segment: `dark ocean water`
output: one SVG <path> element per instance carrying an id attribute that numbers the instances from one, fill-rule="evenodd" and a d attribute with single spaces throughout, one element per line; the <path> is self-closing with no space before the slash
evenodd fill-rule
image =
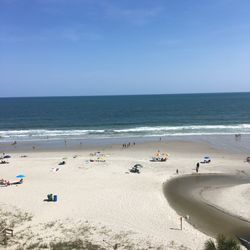
<path id="1" fill-rule="evenodd" d="M 87 97 L 52 97 L 30 98 L 0 98 L 0 135 L 2 141 L 15 140 L 51 139 L 72 138 L 103 138 L 149 136 L 205 135 L 224 134 L 233 134 L 237 133 L 250 134 L 250 93 L 228 93 L 226 94 L 195 94 L 173 95 L 153 95 L 131 96 L 109 96 Z"/>

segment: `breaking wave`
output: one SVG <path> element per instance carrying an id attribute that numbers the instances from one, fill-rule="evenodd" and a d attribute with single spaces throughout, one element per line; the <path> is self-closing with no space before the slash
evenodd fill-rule
<path id="1" fill-rule="evenodd" d="M 234 134 L 238 133 L 245 134 L 250 134 L 250 124 L 239 124 L 233 125 L 196 125 L 174 126 L 147 126 L 117 129 L 118 128 L 98 129 L 59 129 L 55 130 L 51 129 L 37 129 L 15 130 L 6 130 L 0 131 L 0 140 L 4 141 L 21 140 L 32 140 L 55 139 L 84 139 L 99 138 L 132 137 L 138 137 L 161 136 L 174 136 L 197 135 L 213 135 Z"/>

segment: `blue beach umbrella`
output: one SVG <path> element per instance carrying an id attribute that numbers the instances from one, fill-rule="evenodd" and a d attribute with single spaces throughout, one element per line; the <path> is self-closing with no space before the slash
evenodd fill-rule
<path id="1" fill-rule="evenodd" d="M 21 174 L 22 175 L 17 175 L 16 178 L 21 178 L 19 179 L 24 178 L 25 178 L 25 176 Z"/>

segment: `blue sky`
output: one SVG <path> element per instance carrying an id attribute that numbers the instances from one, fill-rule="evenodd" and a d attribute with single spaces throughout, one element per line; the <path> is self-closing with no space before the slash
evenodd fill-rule
<path id="1" fill-rule="evenodd" d="M 250 0 L 113 0 L 0 0 L 0 81 L 1 89 L 0 96 L 42 96 L 75 95 L 140 94 L 173 93 L 218 92 L 250 91 Z"/>

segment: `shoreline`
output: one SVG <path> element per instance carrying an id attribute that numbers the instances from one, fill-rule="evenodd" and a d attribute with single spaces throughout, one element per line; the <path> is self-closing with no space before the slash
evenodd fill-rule
<path id="1" fill-rule="evenodd" d="M 23 140 L 17 141 L 15 145 L 13 145 L 13 142 L 8 142 L 0 141 L 0 151 L 17 152 L 28 151 L 26 152 L 38 151 L 42 151 L 46 152 L 51 151 L 65 151 L 84 150 L 89 148 L 93 149 L 97 147 L 103 148 L 107 147 L 120 146 L 125 143 L 134 143 L 138 144 L 155 143 L 161 142 L 166 143 L 179 141 L 180 142 L 187 142 L 207 144 L 217 150 L 225 151 L 233 153 L 245 153 L 247 154 L 250 150 L 250 135 L 246 134 L 242 134 L 240 139 L 236 139 L 235 135 L 198 135 L 174 136 L 170 136 L 134 137 L 128 137 L 106 138 L 102 138 L 98 139 L 94 138 L 88 139 L 80 139 L 82 138 L 74 139 L 68 139 L 66 138 L 58 140 L 59 139 L 47 140 L 35 140 L 27 141 Z M 35 147 L 35 150 L 32 148 Z"/>

